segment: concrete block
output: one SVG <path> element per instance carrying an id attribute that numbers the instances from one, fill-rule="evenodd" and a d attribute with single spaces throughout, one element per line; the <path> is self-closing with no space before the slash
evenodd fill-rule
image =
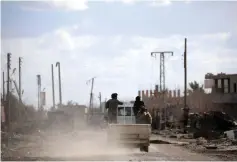
<path id="1" fill-rule="evenodd" d="M 223 133 L 226 135 L 227 139 L 228 138 L 232 140 L 233 140 L 237 139 L 237 129 L 233 130 L 230 130 Z"/>

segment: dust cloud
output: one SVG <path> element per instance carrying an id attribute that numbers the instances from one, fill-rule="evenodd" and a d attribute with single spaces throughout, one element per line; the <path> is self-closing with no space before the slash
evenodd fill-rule
<path id="1" fill-rule="evenodd" d="M 107 137 L 107 132 L 106 130 L 98 129 L 92 129 L 86 128 L 88 129 L 80 130 L 75 130 L 72 132 L 65 132 L 63 133 L 56 130 L 52 130 L 45 132 L 43 136 L 43 140 L 40 143 L 41 150 L 39 156 L 44 157 L 49 157 L 56 158 L 60 157 L 67 158 L 71 158 L 76 157 L 83 158 L 95 156 L 95 157 L 104 156 L 122 155 L 125 156 L 131 153 L 131 148 L 124 147 L 120 146 L 117 144 L 113 143 L 112 145 L 108 142 Z"/>

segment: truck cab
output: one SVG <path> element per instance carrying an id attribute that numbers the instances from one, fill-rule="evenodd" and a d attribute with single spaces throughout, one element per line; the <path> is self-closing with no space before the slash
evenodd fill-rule
<path id="1" fill-rule="evenodd" d="M 136 121 L 133 110 L 133 104 L 131 103 L 124 103 L 123 105 L 119 105 L 117 111 L 117 123 L 120 124 L 136 124 Z"/>

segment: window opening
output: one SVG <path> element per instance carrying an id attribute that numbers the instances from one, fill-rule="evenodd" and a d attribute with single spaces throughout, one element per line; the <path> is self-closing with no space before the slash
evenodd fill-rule
<path id="1" fill-rule="evenodd" d="M 125 116 L 131 116 L 132 114 L 132 107 L 125 107 Z"/>
<path id="2" fill-rule="evenodd" d="M 228 79 L 224 79 L 224 93 L 229 93 L 229 88 Z"/>
<path id="3" fill-rule="evenodd" d="M 237 83 L 234 83 L 233 87 L 234 91 L 235 94 L 237 91 Z"/>
<path id="4" fill-rule="evenodd" d="M 118 116 L 124 116 L 125 114 L 124 107 L 118 107 Z"/>
<path id="5" fill-rule="evenodd" d="M 221 81 L 221 79 L 218 79 L 218 88 L 222 88 Z"/>

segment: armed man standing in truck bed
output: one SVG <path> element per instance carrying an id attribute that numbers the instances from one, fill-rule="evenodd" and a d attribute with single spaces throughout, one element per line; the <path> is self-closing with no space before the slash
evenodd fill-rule
<path id="1" fill-rule="evenodd" d="M 143 101 L 141 101 L 141 97 L 139 96 L 138 95 L 135 99 L 135 101 L 133 107 L 133 111 L 135 116 L 137 116 L 137 115 L 140 110 L 141 106 L 144 106 L 145 105 Z"/>
<path id="2" fill-rule="evenodd" d="M 108 109 L 108 122 L 111 123 L 117 123 L 117 109 L 118 105 L 122 105 L 123 103 L 124 102 L 120 102 L 117 98 L 118 94 L 117 93 L 113 93 L 111 96 L 111 99 L 106 102 L 106 109 Z"/>

